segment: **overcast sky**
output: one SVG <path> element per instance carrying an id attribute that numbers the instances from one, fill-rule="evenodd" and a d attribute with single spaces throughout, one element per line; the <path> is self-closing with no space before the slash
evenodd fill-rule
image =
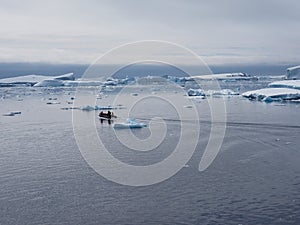
<path id="1" fill-rule="evenodd" d="M 211 0 L 207 1 L 177 0 L 160 0 L 148 1 L 136 0 L 130 1 L 64 0 L 41 1 L 37 0 L 0 0 L 0 62 L 40 62 L 63 63 L 90 63 L 103 54 L 116 46 L 130 42 L 144 40 L 161 40 L 173 42 L 187 47 L 195 52 L 210 64 L 259 63 L 279 63 L 300 64 L 300 0 L 244 0 Z"/>

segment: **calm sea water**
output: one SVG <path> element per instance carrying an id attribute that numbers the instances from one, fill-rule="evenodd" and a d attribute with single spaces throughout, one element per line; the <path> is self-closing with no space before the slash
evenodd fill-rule
<path id="1" fill-rule="evenodd" d="M 0 154 L 0 224 L 28 224 L 33 225 L 52 224 L 300 224 L 300 141 L 299 137 L 300 129 L 299 104 L 279 103 L 265 103 L 250 101 L 239 96 L 213 98 L 214 103 L 225 101 L 227 109 L 226 134 L 220 152 L 209 168 L 203 172 L 198 172 L 198 166 L 207 143 L 211 127 L 209 106 L 205 100 L 200 100 L 195 103 L 199 113 L 201 130 L 198 145 L 190 161 L 176 175 L 165 181 L 154 185 L 139 187 L 124 186 L 107 180 L 95 172 L 84 160 L 76 144 L 72 123 L 72 110 L 60 110 L 71 105 L 66 103 L 74 93 L 72 89 L 2 88 L 0 114 L 10 111 L 21 111 L 23 114 L 12 117 L 0 116 L 1 141 Z M 168 135 L 164 142 L 158 149 L 146 153 L 129 151 L 113 138 L 114 132 L 111 125 L 95 120 L 99 136 L 104 137 L 105 143 L 115 157 L 127 163 L 142 165 L 158 162 L 171 154 L 180 132 L 180 122 L 175 111 L 163 102 L 149 99 L 147 104 L 132 111 L 132 116 L 146 123 L 154 116 L 167 117 Z M 136 136 L 143 137 L 149 135 L 149 129 L 134 130 Z M 107 98 L 99 100 L 99 104 L 107 105 L 115 95 L 113 91 Z M 57 97 L 60 104 L 47 105 L 49 97 Z M 80 112 L 87 117 L 93 117 L 96 112 Z M 132 91 L 136 93 L 143 89 L 139 88 Z M 87 90 L 91 94 L 95 94 L 95 90 Z M 155 92 L 162 92 L 162 87 Z M 120 113 L 122 109 L 114 111 Z"/>

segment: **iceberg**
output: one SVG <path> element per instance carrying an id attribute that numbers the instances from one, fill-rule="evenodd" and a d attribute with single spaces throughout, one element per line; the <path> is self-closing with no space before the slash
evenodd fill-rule
<path id="1" fill-rule="evenodd" d="M 54 80 L 63 80 L 61 81 L 70 80 L 75 80 L 75 77 L 73 73 L 68 73 L 66 74 L 65 74 L 58 76 L 53 77 Z"/>
<path id="2" fill-rule="evenodd" d="M 273 82 L 268 85 L 268 87 L 275 88 L 285 88 L 300 89 L 300 80 L 282 80 L 284 81 L 279 81 Z"/>
<path id="3" fill-rule="evenodd" d="M 242 96 L 252 100 L 256 100 L 268 102 L 274 101 L 291 100 L 296 100 L 300 99 L 300 90 L 289 88 L 262 88 L 264 89 L 260 89 L 246 92 L 242 94 Z"/>
<path id="4" fill-rule="evenodd" d="M 74 74 L 72 73 L 68 73 L 59 76 L 55 76 L 35 75 L 28 75 L 9 78 L 0 79 L 0 87 L 7 87 L 23 85 L 30 86 L 35 86 L 39 87 L 44 86 L 62 86 L 64 81 L 69 80 L 75 80 Z"/>
<path id="5" fill-rule="evenodd" d="M 49 76 L 37 75 L 27 75 L 25 76 L 21 76 L 9 78 L 0 79 L 0 86 L 4 87 L 5 86 L 11 86 L 22 85 L 33 86 L 33 85 L 46 79 L 49 79 Z"/>
<path id="6" fill-rule="evenodd" d="M 47 79 L 45 79 L 33 85 L 35 87 L 53 87 L 64 86 L 64 81 L 71 81 L 75 80 L 74 74 L 73 73 L 69 73 L 67 74 L 66 74 L 54 77 L 47 77 Z"/>
<path id="7" fill-rule="evenodd" d="M 64 86 L 64 85 L 63 81 L 59 80 L 51 79 L 46 79 L 33 85 L 35 87 L 55 87 Z"/>
<path id="8" fill-rule="evenodd" d="M 293 67 L 287 68 L 287 79 L 300 79 L 300 64 L 299 66 L 295 66 Z"/>

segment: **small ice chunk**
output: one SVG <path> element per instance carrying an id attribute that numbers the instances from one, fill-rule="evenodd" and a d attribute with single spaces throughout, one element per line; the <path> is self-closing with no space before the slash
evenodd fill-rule
<path id="1" fill-rule="evenodd" d="M 51 102 L 47 102 L 46 104 L 50 105 L 54 104 L 52 105 L 56 104 L 60 104 L 60 102 L 54 101 L 49 101 Z"/>
<path id="2" fill-rule="evenodd" d="M 116 107 L 110 106 L 98 106 L 96 105 L 94 106 L 87 105 L 85 106 L 80 107 L 81 110 L 86 111 L 102 110 L 109 110 L 116 109 Z"/>
<path id="3" fill-rule="evenodd" d="M 95 110 L 95 108 L 91 106 L 87 105 L 88 106 L 84 106 L 80 108 L 81 110 L 86 111 L 91 111 Z"/>
<path id="4" fill-rule="evenodd" d="M 203 90 L 201 89 L 194 89 L 190 88 L 187 92 L 188 96 L 205 96 L 205 94 Z"/>
<path id="5" fill-rule="evenodd" d="M 3 114 L 3 116 L 13 116 L 21 114 L 21 112 L 19 111 L 14 111 L 10 112 Z"/>
<path id="6" fill-rule="evenodd" d="M 122 123 L 118 123 L 114 124 L 113 128 L 118 129 L 128 128 L 130 129 L 137 128 L 141 128 L 146 127 L 148 126 L 144 123 L 139 122 L 137 121 L 133 118 L 128 118 L 126 122 Z"/>

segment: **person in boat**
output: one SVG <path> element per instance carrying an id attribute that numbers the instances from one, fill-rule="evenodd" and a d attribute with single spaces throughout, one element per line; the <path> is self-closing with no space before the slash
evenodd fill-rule
<path id="1" fill-rule="evenodd" d="M 106 113 L 105 114 L 102 110 L 99 114 L 99 117 L 110 119 L 113 117 L 115 117 L 114 114 L 110 111 L 109 111 Z"/>

